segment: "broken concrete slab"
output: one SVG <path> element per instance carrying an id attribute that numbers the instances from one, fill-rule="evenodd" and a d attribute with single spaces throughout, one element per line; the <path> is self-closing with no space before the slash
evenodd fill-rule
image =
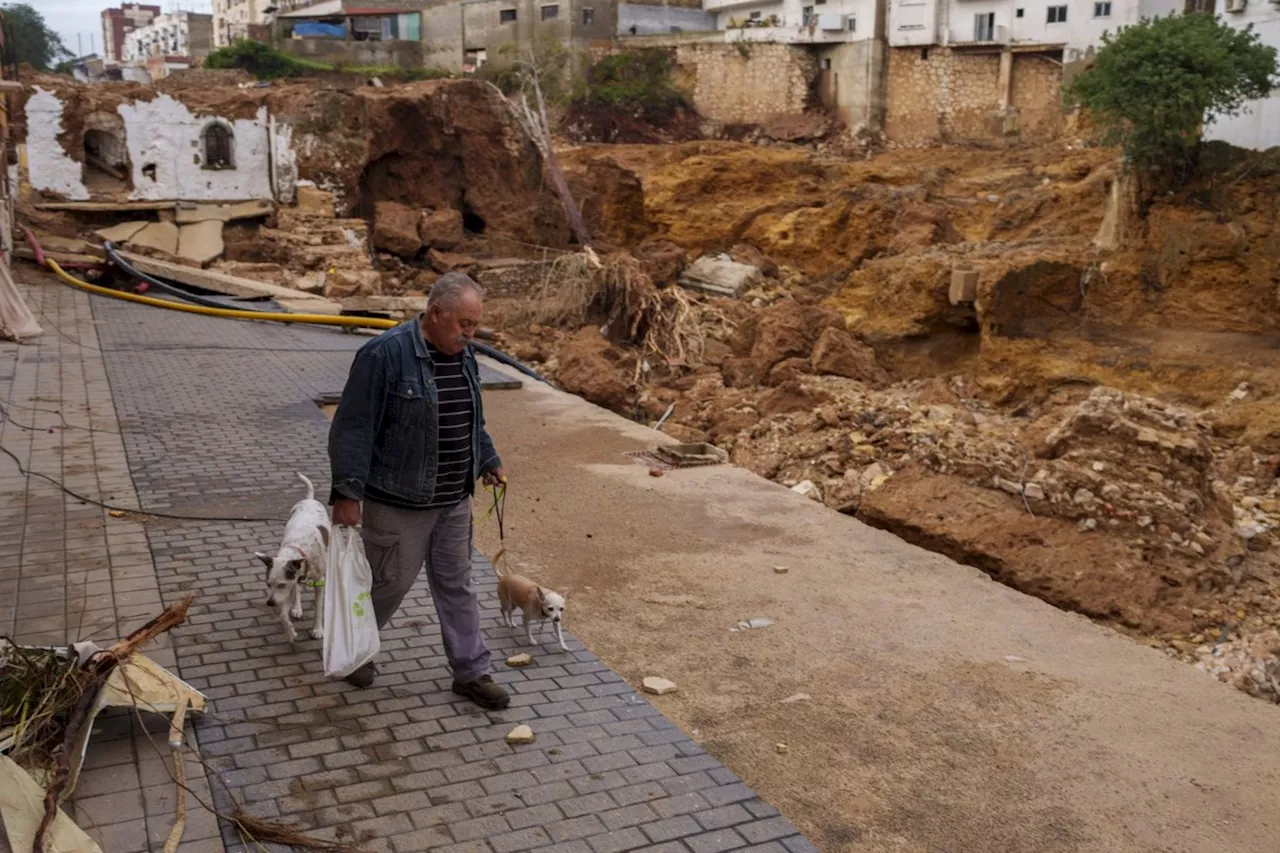
<path id="1" fill-rule="evenodd" d="M 176 224 L 169 222 L 153 222 L 137 232 L 128 243 L 132 246 L 152 248 L 170 255 L 177 255 L 179 236 L 179 229 Z"/>
<path id="2" fill-rule="evenodd" d="M 428 259 L 434 269 L 441 273 L 472 267 L 476 264 L 476 259 L 468 255 L 449 252 L 442 252 L 431 248 L 428 252 Z"/>
<path id="3" fill-rule="evenodd" d="M 209 220 L 183 225 L 179 229 L 179 237 L 176 255 L 204 266 L 222 255 L 225 249 L 222 235 L 224 222 L 218 220 Z"/>
<path id="4" fill-rule="evenodd" d="M 422 246 L 418 225 L 421 215 L 420 211 L 399 203 L 390 201 L 380 201 L 375 203 L 374 227 L 372 241 L 375 248 L 397 255 L 408 257 L 414 256 Z"/>
<path id="5" fill-rule="evenodd" d="M 422 213 L 418 227 L 419 237 L 423 245 L 433 249 L 450 250 L 463 240 L 464 236 L 463 218 L 461 212 L 450 208 L 439 210 L 429 210 Z"/>
<path id="6" fill-rule="evenodd" d="M 650 676 L 643 679 L 642 687 L 645 692 L 655 695 L 664 695 L 678 691 L 678 686 L 673 682 L 665 678 L 654 676 Z"/>
<path id="7" fill-rule="evenodd" d="M 5 754 L 0 756 L 0 841 L 7 839 L 7 848 L 16 851 L 32 850 L 45 812 L 45 790 L 25 771 Z M 49 831 L 44 849 L 58 853 L 102 853 L 102 849 L 59 808 Z"/>
<path id="8" fill-rule="evenodd" d="M 324 296 L 329 299 L 366 298 L 376 294 L 381 287 L 381 275 L 377 270 L 341 269 L 334 269 L 326 274 L 324 285 Z"/>
<path id="9" fill-rule="evenodd" d="M 684 287 L 738 299 L 747 289 L 762 282 L 763 275 L 758 267 L 733 261 L 726 256 L 713 257 L 704 255 L 690 265 L 679 278 L 679 283 Z"/>
<path id="10" fill-rule="evenodd" d="M 345 313 L 383 314 L 396 319 L 405 319 L 420 314 L 425 308 L 425 297 L 421 295 L 415 296 L 398 296 L 369 295 L 365 296 L 354 296 L 339 299 Z"/>
<path id="11" fill-rule="evenodd" d="M 175 218 L 177 224 L 189 224 L 213 220 L 224 222 L 267 217 L 275 210 L 271 202 L 264 200 L 257 200 L 232 204 L 190 203 L 181 203 L 176 207 Z"/>
<path id="12" fill-rule="evenodd" d="M 105 240 L 118 244 L 126 243 L 145 227 L 152 223 L 148 220 L 136 220 L 119 224 L 98 230 L 93 233 Z"/>
<path id="13" fill-rule="evenodd" d="M 130 252 L 121 252 L 120 256 L 137 270 L 162 278 L 232 296 L 253 297 L 268 296 L 285 308 L 303 313 L 340 315 L 342 309 L 339 303 L 296 290 L 265 282 L 230 275 L 214 270 L 201 269 L 135 254 Z"/>

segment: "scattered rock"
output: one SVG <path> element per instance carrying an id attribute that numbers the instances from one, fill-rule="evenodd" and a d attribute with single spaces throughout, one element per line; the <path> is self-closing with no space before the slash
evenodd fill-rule
<path id="1" fill-rule="evenodd" d="M 734 246 L 729 253 L 731 259 L 736 263 L 749 265 L 758 268 L 765 277 L 776 277 L 779 273 L 779 267 L 774 261 L 753 245 L 742 243 Z"/>
<path id="2" fill-rule="evenodd" d="M 635 256 L 644 272 L 649 275 L 655 285 L 661 287 L 676 283 L 686 264 L 685 250 L 673 242 L 662 240 L 650 240 L 639 245 L 634 252 Z"/>
<path id="3" fill-rule="evenodd" d="M 651 468 L 647 471 L 649 476 L 655 478 L 659 478 L 663 477 L 666 473 L 661 469 L 655 468 Z"/>
<path id="4" fill-rule="evenodd" d="M 528 666 L 532 664 L 534 659 L 529 653 L 522 653 L 510 656 L 506 660 L 507 666 L 516 668 Z"/>
<path id="5" fill-rule="evenodd" d="M 747 620 L 740 621 L 737 626 L 741 630 L 761 629 L 774 624 L 772 620 L 764 617 L 758 617 Z"/>
<path id="6" fill-rule="evenodd" d="M 530 726 L 521 724 L 515 727 L 506 735 L 506 742 L 510 744 L 530 744 L 534 742 L 536 737 Z"/>
<path id="7" fill-rule="evenodd" d="M 774 566 L 773 570 L 775 574 L 789 574 L 789 568 L 785 566 Z"/>
<path id="8" fill-rule="evenodd" d="M 789 748 L 788 744 L 784 743 L 775 743 L 775 751 L 779 754 L 789 754 Z"/>
<path id="9" fill-rule="evenodd" d="M 337 300 L 360 296 L 371 296 L 379 292 L 381 285 L 381 274 L 375 270 L 336 269 L 325 275 L 323 295 L 328 299 Z"/>
<path id="10" fill-rule="evenodd" d="M 806 693 L 800 692 L 787 697 L 780 702 L 783 704 L 793 704 L 803 702 L 811 701 L 812 697 Z"/>
<path id="11" fill-rule="evenodd" d="M 464 235 L 463 218 L 461 212 L 450 208 L 424 211 L 418 224 L 418 233 L 421 243 L 431 249 L 450 250 L 462 242 Z"/>
<path id="12" fill-rule="evenodd" d="M 673 682 L 664 678 L 653 676 L 643 678 L 642 687 L 645 692 L 655 695 L 664 695 L 678 691 L 678 686 Z"/>
<path id="13" fill-rule="evenodd" d="M 1028 483 L 1023 486 L 1022 494 L 1030 500 L 1036 500 L 1040 501 L 1045 500 L 1046 495 L 1044 487 L 1037 483 Z"/>
<path id="14" fill-rule="evenodd" d="M 858 341 L 847 331 L 834 327 L 827 327 L 820 334 L 812 350 L 811 363 L 814 372 L 860 380 L 872 384 L 882 383 L 887 379 L 887 375 L 877 362 L 874 351 L 868 346 Z"/>
<path id="15" fill-rule="evenodd" d="M 405 257 L 413 257 L 422 247 L 418 224 L 421 215 L 419 211 L 406 205 L 389 201 L 378 201 L 374 208 L 374 229 L 371 242 L 375 248 Z"/>
<path id="16" fill-rule="evenodd" d="M 295 201 L 298 211 L 305 214 L 322 218 L 335 218 L 334 197 L 333 193 L 320 189 L 310 184 L 299 183 L 296 189 Z"/>
<path id="17" fill-rule="evenodd" d="M 792 487 L 792 491 L 816 501 L 822 502 L 822 494 L 818 487 L 810 480 L 804 480 Z"/>

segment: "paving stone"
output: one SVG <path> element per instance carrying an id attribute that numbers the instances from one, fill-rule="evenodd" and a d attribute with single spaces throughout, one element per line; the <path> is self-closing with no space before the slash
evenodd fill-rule
<path id="1" fill-rule="evenodd" d="M 0 402 L 32 406 L 35 394 L 58 399 L 58 415 L 22 410 L 37 433 L 0 422 L 0 439 L 38 470 L 94 471 L 67 475 L 69 483 L 123 506 L 193 516 L 243 516 L 246 521 L 178 520 L 142 524 L 68 501 L 48 483 L 0 474 L 0 603 L 0 631 L 24 641 L 65 642 L 85 626 L 115 634 L 136 626 L 183 593 L 198 592 L 186 621 L 151 650 L 212 699 L 216 716 L 190 718 L 205 758 L 221 779 L 211 785 L 193 761 L 187 775 L 225 809 L 231 807 L 223 783 L 256 815 L 288 815 L 306 825 L 374 833 L 369 850 L 507 853 L 536 848 L 581 853 L 634 849 L 690 850 L 679 838 L 710 837 L 746 809 L 743 844 L 785 844 L 791 853 L 805 850 L 795 830 L 571 636 L 569 654 L 544 647 L 531 668 L 496 673 L 515 693 L 509 711 L 487 715 L 453 695 L 424 576 L 384 635 L 380 685 L 364 692 L 323 678 L 318 641 L 285 642 L 275 618 L 259 604 L 263 577 L 250 552 L 278 544 L 283 519 L 301 494 L 293 471 L 305 472 L 327 493 L 327 422 L 313 400 L 341 390 L 353 352 L 367 339 L 325 329 L 237 323 L 174 313 L 158 324 L 153 309 L 81 294 L 19 267 L 21 291 L 66 335 L 47 335 L 22 350 L 0 342 Z M 95 737 L 75 804 L 96 818 L 130 818 L 99 830 L 108 852 L 159 849 L 166 828 L 132 816 L 163 814 L 171 806 L 165 760 L 149 742 L 136 746 L 127 716 L 121 738 Z M 474 560 L 483 623 L 500 661 L 511 636 L 498 626 L 495 577 L 483 556 Z M 183 852 L 241 848 L 232 830 L 209 823 L 189 836 Z M 501 742 L 505 732 L 520 722 L 533 726 L 539 742 L 518 752 Z M 246 477 L 245 459 L 270 460 Z M 77 434 L 65 421 L 102 431 Z"/>

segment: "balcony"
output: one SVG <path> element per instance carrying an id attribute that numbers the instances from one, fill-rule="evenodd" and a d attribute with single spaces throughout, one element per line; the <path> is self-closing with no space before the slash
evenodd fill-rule
<path id="1" fill-rule="evenodd" d="M 725 28 L 725 40 L 731 42 L 737 41 L 810 44 L 837 43 L 857 40 L 860 36 L 856 31 L 848 28 L 855 19 L 837 13 L 831 14 L 818 14 L 806 17 L 791 19 L 785 16 L 774 15 L 764 19 L 741 21 L 735 26 Z"/>

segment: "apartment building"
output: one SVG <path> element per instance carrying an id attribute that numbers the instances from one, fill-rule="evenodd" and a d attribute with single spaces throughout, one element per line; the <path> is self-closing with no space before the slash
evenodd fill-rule
<path id="1" fill-rule="evenodd" d="M 174 13 L 158 15 L 147 24 L 126 34 L 123 50 L 123 60 L 127 62 L 140 62 L 152 57 L 181 57 L 194 60 L 203 58 L 211 51 L 213 38 L 213 15 L 181 11 Z"/>
<path id="2" fill-rule="evenodd" d="M 1245 111 L 1240 116 L 1220 118 L 1206 128 L 1206 138 L 1224 141 L 1240 147 L 1264 150 L 1280 145 L 1280 93 L 1275 93 L 1270 97 L 1249 102 Z M 1280 0 L 1217 0 L 1217 13 L 1229 25 L 1242 29 L 1251 25 L 1262 42 L 1280 50 Z M 1209 5 L 1209 11 L 1214 11 L 1213 0 L 1199 0 Z"/>
<path id="3" fill-rule="evenodd" d="M 279 8 L 279 4 L 270 0 L 213 0 L 213 39 L 215 48 L 227 46 L 235 41 L 252 38 L 253 28 L 264 26 L 268 23 L 268 16 Z"/>
<path id="4" fill-rule="evenodd" d="M 123 58 L 125 37 L 129 33 L 147 24 L 162 11 L 159 6 L 125 3 L 120 6 L 102 10 L 100 17 L 102 25 L 103 47 L 103 59 L 106 64 L 111 65 L 121 62 Z"/>

